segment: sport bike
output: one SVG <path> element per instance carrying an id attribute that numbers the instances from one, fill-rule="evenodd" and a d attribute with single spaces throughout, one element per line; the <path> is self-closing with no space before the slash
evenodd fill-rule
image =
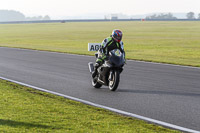
<path id="1" fill-rule="evenodd" d="M 120 75 L 123 70 L 123 65 L 124 67 L 125 61 L 124 55 L 119 49 L 115 49 L 111 51 L 110 51 L 107 57 L 102 65 L 97 69 L 97 73 L 95 77 L 93 78 L 92 79 L 92 86 L 95 88 L 99 88 L 103 85 L 108 86 L 111 91 L 115 91 L 117 88 L 119 84 L 120 80 Z M 91 62 L 88 63 L 90 73 L 92 74 L 94 70 L 94 64 Z M 95 53 L 96 58 L 98 58 L 99 55 L 100 57 L 100 53 Z"/>

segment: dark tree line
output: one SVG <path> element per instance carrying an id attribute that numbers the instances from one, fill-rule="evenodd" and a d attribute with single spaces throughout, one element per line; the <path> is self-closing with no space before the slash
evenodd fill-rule
<path id="1" fill-rule="evenodd" d="M 174 17 L 172 13 L 166 13 L 168 14 L 160 13 L 162 14 L 157 14 L 159 15 L 155 14 L 145 17 L 147 18 L 144 18 L 148 20 L 149 19 L 176 19 L 178 18 Z M 195 18 L 195 13 L 193 12 L 188 12 L 186 15 L 187 19 L 200 19 L 200 13 L 199 13 L 197 18 Z"/>
<path id="2" fill-rule="evenodd" d="M 0 20 L 1 22 L 8 21 L 27 21 L 42 20 L 50 20 L 50 17 L 47 15 L 43 17 L 43 16 L 27 17 L 22 13 L 17 11 L 11 10 L 0 10 Z"/>
<path id="3" fill-rule="evenodd" d="M 156 14 L 150 15 L 152 16 L 147 16 L 146 19 L 176 19 L 178 18 L 174 17 L 172 13 L 168 13 L 166 14 L 163 13 L 159 14 L 158 15 Z"/>
<path id="4" fill-rule="evenodd" d="M 31 21 L 40 20 L 51 20 L 49 16 L 47 14 L 46 16 L 42 17 L 44 16 L 40 16 L 28 17 L 26 19 L 27 21 Z"/>
<path id="5" fill-rule="evenodd" d="M 188 12 L 190 13 L 186 13 L 188 14 L 186 15 L 188 19 L 200 19 L 200 13 L 199 13 L 197 18 L 195 18 L 195 13 L 193 12 Z"/>

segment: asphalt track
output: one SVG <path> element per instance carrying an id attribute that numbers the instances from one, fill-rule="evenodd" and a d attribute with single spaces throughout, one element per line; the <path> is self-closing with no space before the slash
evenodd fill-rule
<path id="1" fill-rule="evenodd" d="M 173 124 L 195 130 L 200 131 L 200 68 L 186 67 L 172 65 L 133 61 L 128 61 L 122 74 L 120 84 L 118 90 L 115 92 L 110 92 L 106 86 L 101 89 L 95 89 L 91 86 L 89 70 L 87 64 L 95 59 L 94 57 L 74 55 L 41 51 L 28 50 L 11 48 L 0 47 L 0 76 L 49 90 L 95 103 L 136 114 L 161 121 Z"/>

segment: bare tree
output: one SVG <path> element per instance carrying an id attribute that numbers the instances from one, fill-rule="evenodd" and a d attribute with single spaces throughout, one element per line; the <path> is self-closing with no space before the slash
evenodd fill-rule
<path id="1" fill-rule="evenodd" d="M 186 15 L 188 19 L 195 19 L 195 15 L 194 12 L 188 12 L 190 13 L 186 13 L 188 14 Z"/>

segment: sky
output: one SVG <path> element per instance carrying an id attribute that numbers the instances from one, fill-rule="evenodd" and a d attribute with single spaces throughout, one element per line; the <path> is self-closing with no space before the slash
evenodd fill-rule
<path id="1" fill-rule="evenodd" d="M 0 0 L 0 11 L 1 9 L 12 10 L 16 10 L 21 12 L 27 16 L 42 15 L 49 15 L 50 17 L 57 18 L 65 16 L 79 16 L 89 14 L 114 14 L 119 13 L 129 15 L 136 15 L 152 13 L 163 12 L 186 13 L 191 11 L 196 13 L 200 13 L 200 0 Z"/>

